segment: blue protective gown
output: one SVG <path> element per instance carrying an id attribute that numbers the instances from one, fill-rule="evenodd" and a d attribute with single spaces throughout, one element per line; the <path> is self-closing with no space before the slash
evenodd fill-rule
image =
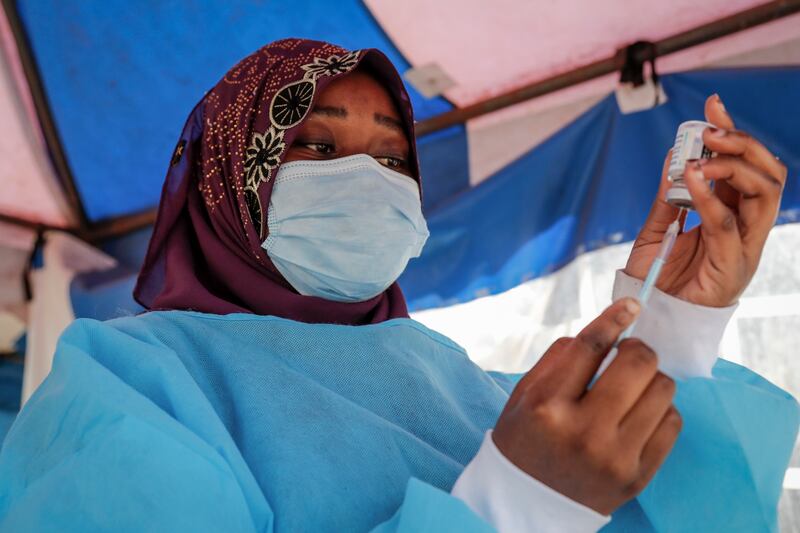
<path id="1" fill-rule="evenodd" d="M 485 431 L 493 426 L 517 378 L 488 374 L 471 362 L 460 346 L 414 321 L 404 318 L 367 326 L 310 325 L 277 318 L 239 314 L 223 316 L 176 311 L 151 313 L 107 322 L 77 320 L 61 337 L 52 372 L 21 412 L 0 451 L 0 531 L 259 531 L 274 532 L 315 531 L 488 531 L 492 530 L 448 491 L 477 450 Z M 679 384 L 676 403 L 684 418 L 684 428 L 672 454 L 642 495 L 616 512 L 607 530 L 634 531 L 763 531 L 776 529 L 776 506 L 799 420 L 795 399 L 742 367 L 720 361 L 713 379 L 691 379 Z"/>

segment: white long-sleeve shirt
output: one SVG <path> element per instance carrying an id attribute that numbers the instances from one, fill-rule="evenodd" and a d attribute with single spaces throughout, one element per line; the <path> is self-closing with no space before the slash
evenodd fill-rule
<path id="1" fill-rule="evenodd" d="M 540 482 L 517 467 L 497 449 L 488 431 L 478 452 L 459 477 L 451 491 L 452 495 L 462 500 L 476 513 L 502 533 L 521 532 L 547 533 L 551 532 L 570 533 L 594 532 L 608 523 L 610 518 L 574 501 Z M 697 305 L 675 298 L 654 288 L 652 296 L 637 321 L 633 334 L 649 345 L 659 355 L 659 370 L 674 378 L 709 377 L 716 361 L 720 342 L 726 326 L 737 306 L 714 308 Z M 612 300 L 637 295 L 643 282 L 618 271 L 616 276 Z"/>

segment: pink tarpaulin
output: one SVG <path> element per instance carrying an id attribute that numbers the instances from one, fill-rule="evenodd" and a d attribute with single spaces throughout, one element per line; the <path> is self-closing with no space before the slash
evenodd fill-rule
<path id="1" fill-rule="evenodd" d="M 62 227 L 69 224 L 69 213 L 47 157 L 29 91 L 25 81 L 16 48 L 4 13 L 0 18 L 0 96 L 0 116 L 2 120 L 2 133 L 0 141 L 0 181 L 3 191 L 0 195 L 0 213 L 13 217 L 39 223 Z M 5 244 L 7 232 L 0 232 L 0 245 Z"/>
<path id="2" fill-rule="evenodd" d="M 600 2 L 577 0 L 539 2 L 460 0 L 394 2 L 390 0 L 365 0 L 372 13 L 410 63 L 415 66 L 437 63 L 457 84 L 444 95 L 459 107 L 610 57 L 618 49 L 638 40 L 656 41 L 762 4 L 761 0 L 674 0 L 670 2 L 653 2 L 641 0 L 607 0 Z M 730 47 L 753 48 L 753 41 L 746 39 L 737 46 L 734 37 L 681 54 L 681 60 L 664 59 L 666 70 L 684 70 L 713 61 L 715 57 L 730 53 Z M 798 34 L 797 18 L 786 19 L 769 30 L 765 30 L 758 36 L 769 44 Z"/>
<path id="3" fill-rule="evenodd" d="M 617 87 L 619 75 L 615 73 L 479 117 L 467 123 L 470 141 L 470 180 L 472 184 L 478 183 L 534 147 L 567 124 Z M 788 65 L 800 65 L 800 14 L 760 26 L 661 58 L 656 61 L 661 73 L 677 72 L 699 68 Z"/>

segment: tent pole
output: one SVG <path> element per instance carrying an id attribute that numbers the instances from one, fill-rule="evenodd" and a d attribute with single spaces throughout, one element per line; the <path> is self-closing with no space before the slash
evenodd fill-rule
<path id="1" fill-rule="evenodd" d="M 92 225 L 82 237 L 89 242 L 97 242 L 109 238 L 122 235 L 145 227 L 151 225 L 155 222 L 157 211 L 155 208 L 144 211 L 100 221 Z"/>
<path id="2" fill-rule="evenodd" d="M 46 230 L 53 230 L 71 232 L 72 230 L 68 228 L 48 225 L 35 222 L 0 213 L 0 223 L 12 225 L 36 231 L 41 229 Z"/>
<path id="3" fill-rule="evenodd" d="M 65 195 L 70 206 L 75 212 L 80 229 L 84 230 L 88 228 L 90 224 L 75 183 L 68 162 L 49 104 L 37 64 L 29 40 L 22 23 L 14 0 L 2 0 L 2 5 L 14 36 L 20 59 L 45 139 L 49 156 L 55 171 L 64 189 Z"/>
<path id="4" fill-rule="evenodd" d="M 575 85 L 618 71 L 624 65 L 624 47 L 613 56 L 546 79 L 521 87 L 462 108 L 452 110 L 420 122 L 416 126 L 416 134 L 420 136 L 465 122 L 470 119 L 540 96 Z M 800 0 L 775 0 L 659 41 L 655 42 L 655 57 L 663 56 L 799 12 L 800 12 Z M 643 62 L 652 58 L 643 56 Z"/>
<path id="5" fill-rule="evenodd" d="M 0 224 L 6 224 L 16 226 L 34 231 L 58 231 L 68 233 L 89 243 L 93 243 L 141 229 L 154 223 L 157 211 L 153 209 L 112 219 L 99 221 L 86 229 L 71 227 L 63 227 L 40 223 L 0 213 Z"/>

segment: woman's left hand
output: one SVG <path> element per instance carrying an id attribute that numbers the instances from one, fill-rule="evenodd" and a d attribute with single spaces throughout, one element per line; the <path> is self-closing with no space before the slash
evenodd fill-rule
<path id="1" fill-rule="evenodd" d="M 703 135 L 705 145 L 719 156 L 687 165 L 685 180 L 697 212 L 701 219 L 701 225 L 678 236 L 670 257 L 663 267 L 657 286 L 662 291 L 695 304 L 714 307 L 726 307 L 736 302 L 754 274 L 769 232 L 777 217 L 783 187 L 787 177 L 787 168 L 758 141 L 735 128 L 734 123 L 716 94 L 707 99 L 705 106 L 706 119 L 717 128 L 708 128 Z M 625 269 L 626 274 L 644 280 L 669 224 L 677 217 L 679 210 L 665 202 L 664 196 L 671 183 L 667 179 L 668 153 L 658 194 L 646 221 L 635 242 Z M 713 190 L 707 180 L 716 182 Z"/>

